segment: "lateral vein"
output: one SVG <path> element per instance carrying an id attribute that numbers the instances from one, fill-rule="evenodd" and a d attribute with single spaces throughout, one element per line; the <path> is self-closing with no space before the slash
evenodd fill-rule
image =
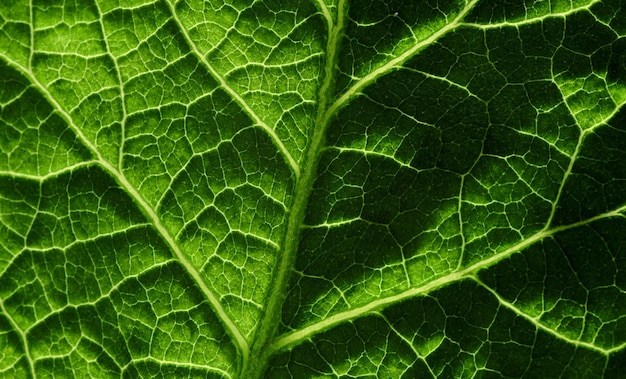
<path id="1" fill-rule="evenodd" d="M 272 355 L 277 352 L 302 341 L 310 338 L 339 324 L 381 311 L 390 306 L 410 298 L 425 295 L 450 284 L 466 279 L 473 280 L 479 271 L 488 268 L 533 245 L 560 232 L 583 226 L 599 220 L 616 217 L 626 217 L 623 213 L 626 212 L 626 203 L 611 211 L 574 223 L 540 231 L 497 254 L 488 259 L 480 261 L 461 270 L 452 272 L 431 281 L 421 286 L 412 288 L 388 297 L 381 298 L 366 304 L 336 314 L 326 319 L 309 325 L 304 328 L 285 333 L 277 338 L 268 348 L 268 354 Z M 605 348 L 601 351 L 608 352 Z"/>
<path id="2" fill-rule="evenodd" d="M 19 70 L 30 80 L 55 109 L 82 142 L 97 159 L 98 164 L 131 196 L 143 213 L 150 221 L 182 265 L 192 277 L 212 306 L 217 315 L 221 319 L 226 330 L 233 337 L 241 352 L 244 365 L 248 358 L 249 347 L 247 341 L 241 332 L 227 314 L 216 295 L 209 289 L 199 273 L 187 259 L 165 227 L 161 222 L 155 211 L 137 191 L 127 178 L 112 165 L 104 159 L 96 147 L 73 122 L 71 115 L 67 113 L 41 82 L 30 71 L 0 52 L 0 57 Z"/>
<path id="3" fill-rule="evenodd" d="M 416 44 L 402 54 L 380 67 L 374 70 L 358 81 L 347 90 L 328 108 L 325 116 L 326 120 L 330 120 L 338 110 L 349 103 L 354 98 L 363 91 L 363 89 L 375 81 L 382 76 L 390 72 L 403 66 L 403 64 L 424 48 L 430 45 L 439 39 L 444 35 L 462 25 L 461 21 L 478 2 L 478 0 L 473 0 L 467 4 L 454 20 L 424 40 Z"/>
<path id="4" fill-rule="evenodd" d="M 573 345 L 583 346 L 591 350 L 597 351 L 603 354 L 608 354 L 607 350 L 596 346 L 591 343 L 573 339 L 554 330 L 546 326 L 539 321 L 536 318 L 532 317 L 518 308 L 513 304 L 501 297 L 495 290 L 488 286 L 477 277 L 475 276 L 471 278 L 482 287 L 492 294 L 502 306 L 512 311 L 532 324 L 538 329 L 550 334 L 561 340 L 565 341 Z"/>
<path id="5" fill-rule="evenodd" d="M 0 296 L 0 310 L 5 316 L 9 323 L 18 335 L 18 337 L 22 344 L 28 365 L 31 377 L 36 379 L 37 377 L 34 365 L 34 361 L 31 355 L 29 346 L 28 341 L 27 334 L 22 330 L 14 319 L 11 315 L 6 309 L 3 300 Z"/>
<path id="6" fill-rule="evenodd" d="M 208 61 L 204 55 L 199 51 L 197 46 L 193 41 L 179 18 L 174 6 L 171 1 L 166 1 L 171 14 L 192 52 L 202 63 L 225 91 L 244 109 L 253 120 L 255 124 L 265 131 L 287 160 L 288 163 L 297 179 L 300 175 L 300 168 L 298 164 L 275 131 L 262 120 L 251 107 L 226 81 Z"/>

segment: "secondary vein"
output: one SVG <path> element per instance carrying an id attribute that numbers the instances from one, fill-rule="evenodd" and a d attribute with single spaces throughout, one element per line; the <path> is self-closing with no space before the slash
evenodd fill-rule
<path id="1" fill-rule="evenodd" d="M 151 223 L 182 265 L 187 271 L 205 296 L 222 322 L 228 334 L 232 336 L 242 355 L 243 365 L 247 362 L 249 349 L 248 342 L 228 315 L 217 297 L 207 286 L 200 274 L 188 260 L 173 238 L 162 223 L 155 211 L 127 179 L 122 172 L 105 160 L 95 145 L 87 138 L 79 127 L 74 123 L 72 118 L 39 80 L 35 76 L 31 71 L 0 53 L 0 57 L 14 67 L 21 71 L 48 101 L 65 121 L 83 144 L 97 159 L 97 163 L 128 193 Z"/>
<path id="2" fill-rule="evenodd" d="M 276 132 L 261 119 L 251 107 L 226 81 L 224 77 L 217 72 L 217 71 L 200 51 L 190 36 L 179 17 L 171 1 L 166 1 L 171 14 L 182 35 L 196 58 L 204 65 L 213 77 L 220 85 L 247 113 L 251 117 L 255 124 L 265 131 L 286 159 L 296 178 L 300 177 L 300 168 L 298 164 Z"/>
<path id="3" fill-rule="evenodd" d="M 33 378 L 37 378 L 37 377 L 34 365 L 34 360 L 31 355 L 29 346 L 28 341 L 27 333 L 24 332 L 6 309 L 3 300 L 0 296 L 0 310 L 5 316 L 9 323 L 16 332 L 20 341 L 21 341 L 24 352 L 31 376 Z"/>
<path id="4" fill-rule="evenodd" d="M 417 43 L 402 54 L 386 63 L 382 66 L 372 71 L 367 75 L 359 80 L 347 90 L 331 105 L 328 108 L 325 117 L 328 120 L 332 119 L 338 110 L 346 105 L 355 98 L 369 85 L 373 83 L 379 78 L 398 68 L 402 67 L 406 61 L 407 61 L 424 48 L 429 46 L 446 34 L 454 30 L 458 27 L 465 16 L 472 10 L 479 0 L 471 0 L 461 11 L 454 20 L 431 35 L 426 39 Z"/>
<path id="5" fill-rule="evenodd" d="M 485 260 L 480 261 L 461 270 L 455 271 L 435 279 L 421 286 L 412 288 L 393 295 L 381 298 L 361 306 L 337 313 L 323 320 L 294 331 L 286 333 L 276 339 L 268 348 L 268 354 L 273 354 L 288 347 L 308 339 L 339 324 L 360 318 L 370 314 L 381 312 L 386 308 L 407 299 L 425 295 L 455 282 L 467 279 L 473 280 L 479 271 L 489 268 L 517 253 L 545 239 L 553 236 L 557 233 L 583 226 L 604 219 L 618 217 L 625 217 L 626 203 L 611 211 L 583 220 L 570 224 L 564 225 L 548 230 L 542 230 L 493 256 Z"/>

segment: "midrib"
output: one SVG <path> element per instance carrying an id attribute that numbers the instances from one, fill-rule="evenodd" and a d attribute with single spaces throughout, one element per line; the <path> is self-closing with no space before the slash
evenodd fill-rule
<path id="1" fill-rule="evenodd" d="M 337 65 L 337 55 L 343 32 L 348 0 L 340 0 L 337 9 L 337 15 L 335 23 L 328 25 L 328 37 L 326 49 L 326 60 L 324 68 L 324 79 L 318 93 L 318 107 L 314 129 L 305 155 L 303 168 L 300 176 L 297 180 L 295 196 L 289 217 L 281 254 L 275 267 L 272 281 L 268 289 L 268 297 L 263 315 L 251 346 L 249 365 L 243 369 L 240 378 L 255 378 L 264 376 L 271 354 L 268 345 L 275 339 L 282 312 L 282 307 L 287 294 L 287 290 L 300 240 L 300 235 L 310 195 L 316 176 L 321 151 L 325 144 L 325 135 L 327 127 L 331 120 L 327 115 L 329 104 L 333 94 Z M 333 18 L 325 17 L 327 22 L 331 22 Z"/>
<path id="2" fill-rule="evenodd" d="M 316 175 L 321 151 L 325 144 L 325 132 L 338 110 L 347 104 L 352 98 L 356 97 L 359 91 L 380 76 L 390 71 L 408 59 L 437 38 L 455 28 L 457 24 L 479 0 L 473 0 L 462 10 L 453 23 L 438 33 L 377 70 L 355 84 L 338 99 L 333 98 L 334 83 L 337 72 L 337 57 L 346 18 L 348 0 L 340 0 L 338 4 L 336 22 L 331 24 L 332 18 L 321 3 L 323 15 L 328 24 L 327 58 L 324 71 L 324 80 L 319 92 L 319 100 L 315 125 L 311 141 L 305 154 L 304 165 L 301 176 L 297 181 L 295 197 L 289 218 L 282 253 L 274 270 L 274 276 L 268 290 L 269 297 L 267 301 L 265 310 L 251 346 L 249 365 L 243 369 L 240 378 L 259 378 L 263 376 L 272 355 L 281 348 L 274 343 L 279 338 L 276 334 L 289 281 L 294 265 L 306 209 Z"/>

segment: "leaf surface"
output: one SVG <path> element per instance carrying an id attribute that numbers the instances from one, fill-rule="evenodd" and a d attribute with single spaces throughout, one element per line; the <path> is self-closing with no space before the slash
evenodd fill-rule
<path id="1" fill-rule="evenodd" d="M 0 4 L 0 374 L 11 377 L 405 377 L 614 377 L 626 369 L 626 132 L 626 4 L 617 0 L 566 1 L 505 3 L 487 0 L 440 2 L 317 0 L 297 2 L 259 1 L 37 1 Z"/>

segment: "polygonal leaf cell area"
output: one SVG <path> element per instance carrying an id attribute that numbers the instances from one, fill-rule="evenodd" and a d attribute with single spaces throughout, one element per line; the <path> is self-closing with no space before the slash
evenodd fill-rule
<path id="1" fill-rule="evenodd" d="M 296 2 L 241 0 L 167 0 L 122 2 L 105 0 L 17 0 L 0 4 L 0 377 L 385 378 L 618 378 L 626 371 L 626 135 L 626 2 L 619 0 L 494 1 L 306 0 Z"/>

